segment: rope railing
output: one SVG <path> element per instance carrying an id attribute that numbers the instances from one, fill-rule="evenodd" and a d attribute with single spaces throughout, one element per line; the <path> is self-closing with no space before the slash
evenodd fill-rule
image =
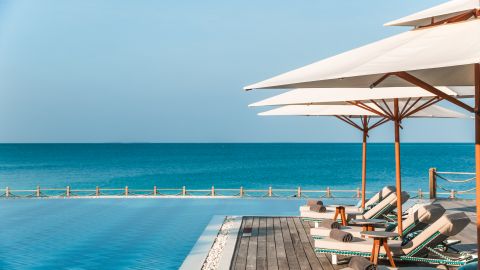
<path id="1" fill-rule="evenodd" d="M 0 190 L 0 198 L 110 198 L 117 197 L 121 198 L 130 197 L 214 197 L 245 198 L 290 198 L 294 199 L 317 198 L 327 198 L 358 199 L 362 196 L 360 189 L 332 189 L 328 187 L 324 189 L 309 190 L 298 187 L 294 189 L 282 188 L 275 189 L 271 186 L 266 189 L 246 189 L 242 187 L 237 189 L 233 188 L 216 188 L 213 186 L 208 189 L 188 189 L 184 186 L 181 188 L 166 188 L 162 189 L 155 186 L 151 189 L 132 189 L 127 186 L 123 188 L 105 188 L 95 187 L 95 189 L 74 189 L 69 186 L 65 188 L 42 188 L 38 186 L 34 189 L 12 189 L 8 187 Z M 409 192 L 413 198 L 424 198 L 426 193 L 419 189 L 418 190 Z M 367 195 L 373 194 L 373 191 L 367 191 Z"/>
<path id="2" fill-rule="evenodd" d="M 435 199 L 439 196 L 436 195 L 447 195 L 448 198 L 453 199 L 457 198 L 458 195 L 474 195 L 476 188 L 475 182 L 476 180 L 475 173 L 465 172 L 441 172 L 436 170 L 436 168 L 431 168 L 429 171 L 429 175 L 430 199 Z M 438 190 L 444 191 L 439 193 Z M 440 185 L 439 180 L 442 180 Z M 470 176 L 475 175 L 472 177 Z"/>
<path id="3" fill-rule="evenodd" d="M 438 172 L 436 172 L 437 179 L 438 178 L 439 178 L 447 182 L 452 183 L 467 183 L 472 181 L 476 179 L 476 177 L 472 177 L 467 179 L 461 180 L 455 180 L 447 178 L 440 173 Z M 461 174 L 464 175 L 466 174 Z"/>
<path id="4" fill-rule="evenodd" d="M 41 188 L 38 186 L 34 189 L 19 189 L 15 190 L 8 187 L 0 190 L 0 198 L 96 198 L 101 197 L 105 198 L 120 197 L 220 197 L 243 198 L 325 198 L 358 199 L 362 196 L 359 188 L 353 189 L 331 189 L 329 186 L 324 189 L 309 190 L 298 187 L 296 189 L 290 188 L 281 188 L 275 189 L 271 186 L 266 189 L 245 189 L 244 187 L 236 188 L 216 188 L 213 186 L 207 189 L 187 189 L 185 185 L 180 188 L 158 188 L 155 186 L 151 189 L 132 189 L 127 186 L 123 188 L 105 188 L 95 187 L 95 189 L 72 189 L 69 185 L 65 188 Z M 435 199 L 439 196 L 454 199 L 461 195 L 465 196 L 474 195 L 476 190 L 475 185 L 465 186 L 472 182 L 474 184 L 476 178 L 471 176 L 476 174 L 467 172 L 439 172 L 434 168 L 429 169 L 429 192 L 425 192 L 420 188 L 415 191 L 407 191 L 411 197 L 421 199 L 426 198 Z M 367 196 L 375 193 L 371 191 L 367 191 Z"/>

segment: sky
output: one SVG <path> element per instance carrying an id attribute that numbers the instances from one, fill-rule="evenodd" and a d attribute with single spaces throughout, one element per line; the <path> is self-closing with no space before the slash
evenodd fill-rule
<path id="1" fill-rule="evenodd" d="M 307 0 L 290 1 L 282 0 L 245 1 L 197 0 L 159 1 L 153 0 L 0 0 L 0 142 L 270 142 L 360 142 L 361 133 L 333 117 L 261 117 L 256 115 L 263 108 L 247 108 L 248 104 L 283 92 L 279 90 L 242 91 L 244 86 L 345 51 L 408 30 L 400 27 L 383 27 L 383 23 L 440 3 L 446 0 L 371 0 L 367 1 Z M 473 120 L 406 119 L 403 124 L 402 142 L 473 142 Z M 391 142 L 393 138 L 393 125 L 387 124 L 373 131 L 370 137 L 371 142 Z M 461 110 L 448 104 L 442 103 L 450 108 Z"/>

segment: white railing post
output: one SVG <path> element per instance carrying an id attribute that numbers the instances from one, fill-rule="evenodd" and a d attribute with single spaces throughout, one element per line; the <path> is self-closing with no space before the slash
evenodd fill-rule
<path id="1" fill-rule="evenodd" d="M 452 189 L 450 193 L 450 199 L 455 199 L 455 191 Z"/>

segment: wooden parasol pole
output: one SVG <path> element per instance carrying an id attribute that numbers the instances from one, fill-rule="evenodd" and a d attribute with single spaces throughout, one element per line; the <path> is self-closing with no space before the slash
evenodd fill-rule
<path id="1" fill-rule="evenodd" d="M 396 174 L 396 183 L 397 205 L 397 220 L 398 224 L 397 227 L 399 236 L 402 236 L 403 227 L 402 224 L 402 204 L 401 191 L 402 193 L 401 184 L 401 174 L 400 151 L 400 121 L 401 121 L 399 113 L 399 107 L 398 98 L 394 98 L 394 118 L 395 140 L 395 152 Z"/>
<path id="2" fill-rule="evenodd" d="M 477 243 L 478 255 L 480 256 L 480 249 L 478 249 L 480 245 L 480 64 L 476 63 L 474 68 L 475 78 L 475 134 L 475 154 L 476 176 L 476 199 L 477 221 Z"/>
<path id="3" fill-rule="evenodd" d="M 364 210 L 365 206 L 366 196 L 366 169 L 367 163 L 366 165 L 367 159 L 367 147 L 368 127 L 368 121 L 367 116 L 363 116 L 363 133 L 362 154 L 362 193 L 361 206 Z"/>

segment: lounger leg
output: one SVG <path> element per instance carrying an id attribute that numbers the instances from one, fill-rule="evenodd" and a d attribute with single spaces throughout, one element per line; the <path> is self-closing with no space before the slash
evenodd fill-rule
<path id="1" fill-rule="evenodd" d="M 340 209 L 336 208 L 333 220 L 336 221 L 339 214 L 339 210 Z"/>
<path id="2" fill-rule="evenodd" d="M 373 264 L 376 265 L 378 264 L 378 260 L 380 249 L 380 240 L 376 239 L 374 241 L 374 249 L 373 260 Z"/>
<path id="3" fill-rule="evenodd" d="M 385 250 L 387 257 L 392 267 L 396 268 L 396 266 L 392 256 L 391 251 L 386 240 L 383 241 L 383 246 Z"/>
<path id="4" fill-rule="evenodd" d="M 340 212 L 342 222 L 342 226 L 347 226 L 347 223 L 345 210 L 346 209 L 342 208 L 341 207 Z"/>
<path id="5" fill-rule="evenodd" d="M 370 261 L 373 262 L 374 260 L 375 254 L 374 256 L 376 249 L 376 243 L 375 241 L 377 240 L 374 240 L 374 242 L 370 258 Z"/>
<path id="6" fill-rule="evenodd" d="M 332 254 L 332 263 L 333 265 L 337 265 L 338 263 L 338 259 L 336 254 Z"/>
<path id="7" fill-rule="evenodd" d="M 319 228 L 319 222 L 317 221 L 314 222 L 314 227 L 317 228 Z"/>

